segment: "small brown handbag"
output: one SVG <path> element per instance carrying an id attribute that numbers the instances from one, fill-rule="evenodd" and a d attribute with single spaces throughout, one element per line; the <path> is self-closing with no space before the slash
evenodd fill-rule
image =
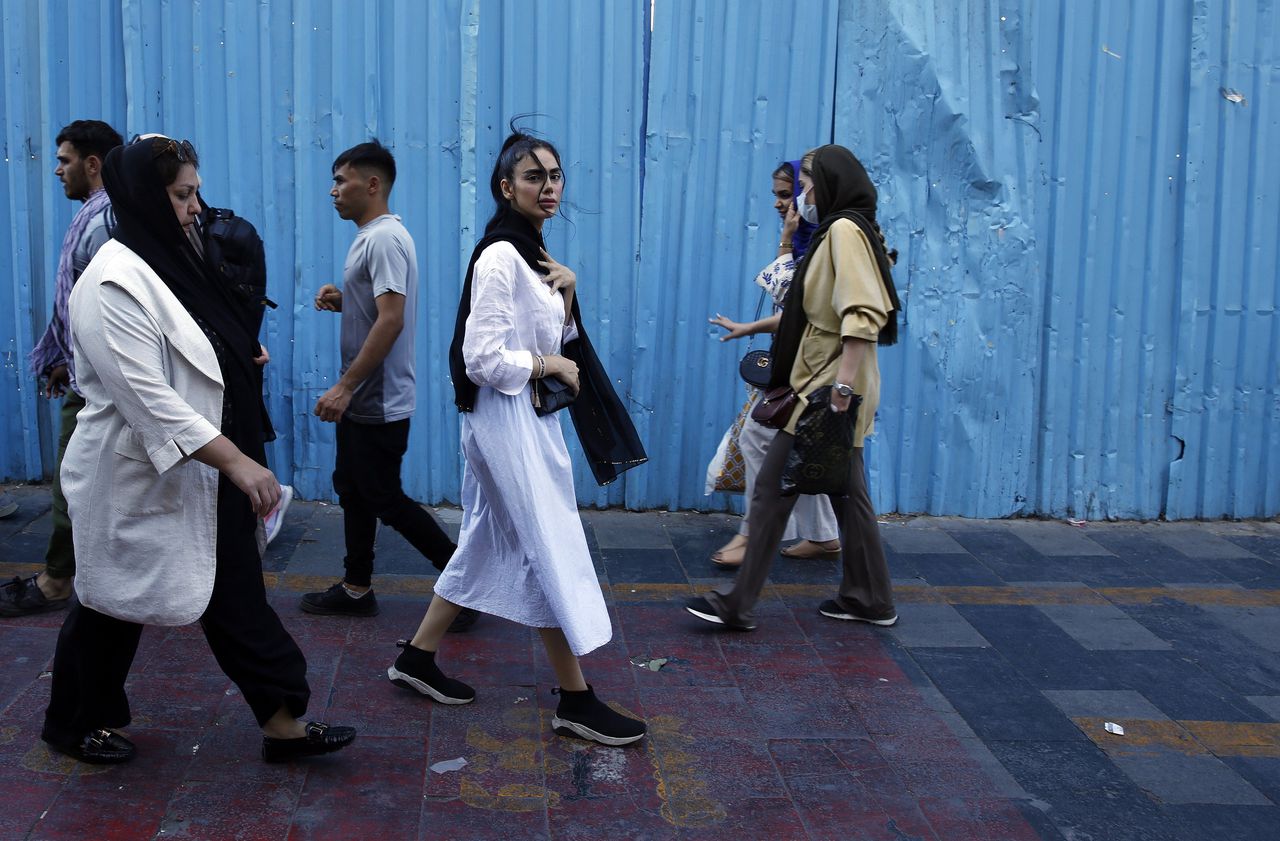
<path id="1" fill-rule="evenodd" d="M 786 427 L 799 401 L 798 393 L 788 385 L 765 390 L 752 413 L 752 419 L 763 426 L 774 429 L 782 429 Z M 801 389 L 805 389 L 841 355 L 838 353 L 812 375 Z"/>

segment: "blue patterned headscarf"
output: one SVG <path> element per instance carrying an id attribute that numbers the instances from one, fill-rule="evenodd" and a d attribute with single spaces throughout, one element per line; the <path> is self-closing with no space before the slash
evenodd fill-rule
<path id="1" fill-rule="evenodd" d="M 802 259 L 809 249 L 811 237 L 816 226 L 809 223 L 802 218 L 793 236 L 793 257 L 797 262 Z M 797 202 L 800 191 L 799 177 L 801 168 L 801 160 L 795 160 L 787 162 L 793 173 L 793 193 L 792 204 L 799 210 Z"/>

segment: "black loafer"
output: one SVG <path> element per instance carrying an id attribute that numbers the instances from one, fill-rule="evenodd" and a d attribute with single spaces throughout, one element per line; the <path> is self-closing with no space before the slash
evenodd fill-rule
<path id="1" fill-rule="evenodd" d="M 356 729 L 346 726 L 332 726 L 315 721 L 305 724 L 306 735 L 298 738 L 283 739 L 264 736 L 262 746 L 262 759 L 269 763 L 285 762 L 308 757 L 330 753 L 341 749 L 351 743 L 356 735 Z"/>
<path id="2" fill-rule="evenodd" d="M 104 729 L 97 729 L 88 733 L 76 744 L 61 743 L 45 738 L 46 743 L 55 750 L 83 762 L 93 764 L 118 764 L 127 762 L 135 756 L 136 748 L 132 742 L 120 734 Z"/>

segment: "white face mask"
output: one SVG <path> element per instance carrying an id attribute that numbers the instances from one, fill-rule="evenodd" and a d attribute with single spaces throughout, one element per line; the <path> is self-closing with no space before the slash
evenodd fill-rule
<path id="1" fill-rule="evenodd" d="M 812 225 L 816 225 L 819 223 L 818 212 L 816 206 L 807 202 L 808 190 L 804 189 L 800 194 L 797 200 L 798 211 L 802 219 Z"/>

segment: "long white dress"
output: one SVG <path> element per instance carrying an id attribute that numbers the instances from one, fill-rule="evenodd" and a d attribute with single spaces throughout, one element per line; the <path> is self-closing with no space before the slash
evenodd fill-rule
<path id="1" fill-rule="evenodd" d="M 484 249 L 473 269 L 471 309 L 462 350 L 468 377 L 479 386 L 474 411 L 462 415 L 461 446 L 465 461 L 462 490 L 463 516 L 458 548 L 436 584 L 435 591 L 448 601 L 532 627 L 561 627 L 574 654 L 584 654 L 610 641 L 611 624 L 578 515 L 571 463 L 560 426 L 561 413 L 540 418 L 533 409 L 530 391 L 535 354 L 552 355 L 577 335 L 574 325 L 564 326 L 564 299 L 527 265 L 510 243 L 498 242 Z"/>

